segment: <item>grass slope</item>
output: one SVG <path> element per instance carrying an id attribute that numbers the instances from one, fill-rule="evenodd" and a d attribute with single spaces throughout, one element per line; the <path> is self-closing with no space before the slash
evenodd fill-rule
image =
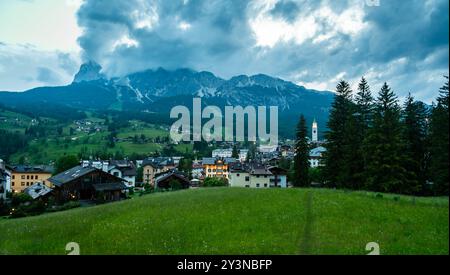
<path id="1" fill-rule="evenodd" d="M 449 217 L 448 198 L 421 198 L 413 202 L 412 197 L 401 197 L 399 201 L 388 195 L 378 199 L 373 193 L 309 189 L 261 189 L 215 188 L 182 191 L 149 195 L 122 202 L 15 220 L 0 220 L 0 254 L 66 254 L 65 245 L 69 242 L 80 243 L 81 254 L 366 254 L 365 247 L 368 242 L 379 242 L 381 254 L 449 254 Z"/>

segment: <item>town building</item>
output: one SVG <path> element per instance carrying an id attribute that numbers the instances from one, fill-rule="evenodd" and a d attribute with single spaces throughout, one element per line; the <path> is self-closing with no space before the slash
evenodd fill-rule
<path id="1" fill-rule="evenodd" d="M 316 168 L 323 165 L 322 161 L 323 153 L 326 152 L 326 148 L 321 146 L 320 146 L 310 150 L 309 157 L 310 167 L 315 168 Z"/>
<path id="2" fill-rule="evenodd" d="M 0 160 L 0 198 L 6 199 L 8 192 L 11 192 L 11 179 L 10 172 L 6 169 L 6 165 L 5 162 L 1 159 Z"/>
<path id="3" fill-rule="evenodd" d="M 232 158 L 203 158 L 202 162 L 203 168 L 203 170 L 205 177 L 217 177 L 224 178 L 228 179 L 229 171 L 229 165 L 236 162 L 236 159 Z"/>
<path id="4" fill-rule="evenodd" d="M 33 200 L 37 200 L 48 201 L 49 197 L 51 197 L 53 193 L 53 189 L 42 183 L 38 182 L 29 187 L 26 188 L 23 192 L 31 197 Z"/>
<path id="5" fill-rule="evenodd" d="M 34 184 L 39 182 L 44 184 L 48 186 L 48 187 L 52 187 L 52 184 L 48 180 L 51 176 L 53 172 L 53 167 L 44 165 L 33 166 L 25 165 L 19 165 L 15 166 L 10 166 L 9 168 L 11 175 L 11 188 L 12 192 L 22 192 L 28 187 Z"/>
<path id="6" fill-rule="evenodd" d="M 160 189 L 167 189 L 174 188 L 173 183 L 174 185 L 175 182 L 178 187 L 177 188 L 183 189 L 187 189 L 190 187 L 190 183 L 189 179 L 185 175 L 178 171 L 174 169 L 167 172 L 163 173 L 155 178 L 155 188 Z"/>
<path id="7" fill-rule="evenodd" d="M 82 166 L 85 167 L 90 166 L 102 170 L 115 176 L 124 179 L 126 184 L 129 189 L 135 187 L 137 171 L 135 164 L 129 160 L 116 160 L 104 161 L 100 160 L 92 161 L 87 161 L 82 161 Z"/>
<path id="8" fill-rule="evenodd" d="M 276 145 L 260 145 L 258 148 L 258 152 L 263 153 L 274 153 L 278 151 L 278 146 Z"/>
<path id="9" fill-rule="evenodd" d="M 212 157 L 215 158 L 232 158 L 233 150 L 232 148 L 229 148 L 225 149 L 216 149 L 212 151 Z M 250 150 L 246 149 L 238 149 L 238 160 L 241 162 L 245 162 L 247 158 L 248 152 Z"/>
<path id="10" fill-rule="evenodd" d="M 204 178 L 203 167 L 202 163 L 197 161 L 194 161 L 192 165 L 192 178 L 195 179 L 202 179 Z"/>
<path id="11" fill-rule="evenodd" d="M 281 188 L 287 188 L 287 171 L 278 167 L 274 167 L 263 164 L 258 163 L 244 164 L 239 163 L 231 166 L 230 170 L 229 183 L 231 187 L 261 188 L 272 188 L 276 187 Z"/>
<path id="12" fill-rule="evenodd" d="M 153 158 L 149 158 L 144 160 L 142 164 L 143 170 L 143 178 L 144 184 L 148 184 L 152 186 L 156 185 L 155 184 L 155 179 L 156 175 L 170 170 L 176 168 L 177 166 L 174 159 L 170 157 L 157 157 Z"/>
<path id="13" fill-rule="evenodd" d="M 127 187 L 124 180 L 100 169 L 95 168 L 91 166 L 82 166 L 80 165 L 58 174 L 48 179 L 53 185 L 55 198 L 57 202 L 62 202 L 72 200 L 90 200 L 115 201 L 123 198 Z"/>

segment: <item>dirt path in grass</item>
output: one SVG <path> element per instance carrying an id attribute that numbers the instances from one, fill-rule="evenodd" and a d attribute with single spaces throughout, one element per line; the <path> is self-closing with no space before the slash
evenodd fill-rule
<path id="1" fill-rule="evenodd" d="M 313 196 L 312 192 L 307 192 L 304 204 L 306 216 L 305 219 L 305 226 L 304 224 L 303 234 L 301 238 L 300 246 L 299 250 L 299 254 L 304 255 L 312 254 L 311 253 L 312 246 L 313 240 L 312 231 L 314 219 L 313 212 Z"/>

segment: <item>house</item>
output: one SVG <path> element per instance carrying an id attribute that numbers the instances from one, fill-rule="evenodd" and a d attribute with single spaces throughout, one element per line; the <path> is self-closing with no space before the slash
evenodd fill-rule
<path id="1" fill-rule="evenodd" d="M 123 179 L 110 174 L 102 170 L 89 166 L 77 166 L 58 174 L 48 179 L 54 186 L 55 199 L 59 202 L 71 200 L 90 200 L 101 199 L 107 201 L 111 201 L 120 200 L 123 196 L 127 187 Z"/>
<path id="2" fill-rule="evenodd" d="M 283 188 L 287 188 L 287 171 L 283 169 L 259 163 L 243 164 L 239 164 L 231 165 L 230 171 L 229 182 L 231 187 L 263 188 L 278 187 Z"/>
<path id="3" fill-rule="evenodd" d="M 227 148 L 229 149 L 216 149 L 212 151 L 212 157 L 215 158 L 230 158 L 232 157 L 233 149 L 231 148 Z M 249 149 L 239 149 L 238 152 L 238 160 L 242 162 L 246 161 Z"/>
<path id="4" fill-rule="evenodd" d="M 323 165 L 321 162 L 322 157 L 324 152 L 326 152 L 327 151 L 325 147 L 320 146 L 310 150 L 309 157 L 310 167 L 315 168 L 316 168 Z"/>
<path id="5" fill-rule="evenodd" d="M 203 165 L 201 163 L 197 162 L 193 162 L 192 167 L 192 178 L 195 179 L 202 179 L 204 177 L 203 170 Z"/>
<path id="6" fill-rule="evenodd" d="M 155 179 L 156 175 L 170 170 L 176 168 L 176 164 L 173 158 L 169 157 L 158 157 L 154 158 L 149 158 L 144 160 L 142 164 L 143 168 L 143 178 L 144 184 L 149 184 L 153 187 L 155 183 Z"/>
<path id="7" fill-rule="evenodd" d="M 287 188 L 287 175 L 288 171 L 287 170 L 276 166 L 273 166 L 268 168 L 268 169 L 272 174 L 272 176 L 270 180 L 270 187 Z"/>
<path id="8" fill-rule="evenodd" d="M 274 153 L 278 151 L 278 145 L 260 145 L 258 148 L 258 152 L 263 153 Z"/>
<path id="9" fill-rule="evenodd" d="M 190 186 L 190 182 L 188 178 L 183 174 L 175 170 L 170 171 L 157 176 L 155 179 L 155 188 L 164 189 L 174 188 L 172 187 L 173 183 L 176 182 L 178 186 L 178 188 L 183 189 L 188 189 Z"/>
<path id="10" fill-rule="evenodd" d="M 135 180 L 137 173 L 136 167 L 134 163 L 132 161 L 126 160 L 113 160 L 109 163 L 108 172 L 109 173 L 120 178 L 124 179 L 126 184 L 129 188 L 135 187 Z"/>
<path id="11" fill-rule="evenodd" d="M 232 158 L 203 158 L 202 162 L 203 168 L 203 170 L 205 177 L 220 177 L 228 179 L 229 169 L 229 165 L 236 162 L 236 159 Z"/>
<path id="12" fill-rule="evenodd" d="M 51 183 L 48 180 L 51 176 L 53 172 L 53 167 L 51 166 L 40 165 L 36 166 L 22 165 L 13 166 L 9 167 L 11 173 L 11 188 L 12 192 L 22 192 L 28 187 L 38 182 L 40 182 L 48 186 L 48 187 L 52 187 Z"/>
<path id="13" fill-rule="evenodd" d="M 38 182 L 29 187 L 26 188 L 23 192 L 28 195 L 34 200 L 40 200 L 47 201 L 50 196 L 52 196 L 53 190 L 53 189 L 42 183 Z"/>
<path id="14" fill-rule="evenodd" d="M 5 162 L 1 159 L 0 160 L 0 198 L 6 199 L 7 193 L 10 192 L 11 192 L 11 183 L 10 179 L 11 179 L 9 171 L 6 168 Z"/>
<path id="15" fill-rule="evenodd" d="M 135 187 L 135 179 L 137 174 L 137 170 L 135 165 L 132 161 L 126 160 L 116 160 L 104 161 L 100 160 L 94 161 L 86 161 L 82 161 L 82 167 L 90 166 L 102 170 L 111 174 L 117 177 L 124 179 L 126 184 L 129 189 Z"/>

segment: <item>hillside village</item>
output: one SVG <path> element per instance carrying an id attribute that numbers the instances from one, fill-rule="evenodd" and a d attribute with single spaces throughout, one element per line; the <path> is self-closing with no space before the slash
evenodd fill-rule
<path id="1" fill-rule="evenodd" d="M 55 173 L 55 168 L 50 165 L 37 164 L 33 165 L 17 165 L 0 161 L 0 198 L 4 205 L 10 205 L 8 213 L 2 213 L 12 216 L 24 216 L 28 213 L 14 213 L 22 204 L 29 206 L 35 204 L 43 205 L 41 209 L 62 209 L 128 199 L 138 195 L 183 189 L 216 186 L 242 187 L 249 188 L 286 188 L 291 187 L 288 177 L 288 167 L 281 167 L 280 162 L 292 163 L 295 155 L 293 146 L 286 144 L 276 146 L 258 145 L 254 153 L 248 148 L 237 149 L 235 145 L 226 144 L 232 146 L 212 150 L 212 154 L 186 163 L 190 166 L 186 167 L 183 157 L 169 156 L 158 156 L 134 161 L 126 159 L 116 160 L 80 160 L 79 164 L 59 173 Z M 319 167 L 321 156 L 325 149 L 321 146 L 323 142 L 318 140 L 318 127 L 315 120 L 312 125 L 310 164 L 312 168 Z M 97 125 L 83 121 L 78 121 L 79 131 L 101 131 Z"/>

